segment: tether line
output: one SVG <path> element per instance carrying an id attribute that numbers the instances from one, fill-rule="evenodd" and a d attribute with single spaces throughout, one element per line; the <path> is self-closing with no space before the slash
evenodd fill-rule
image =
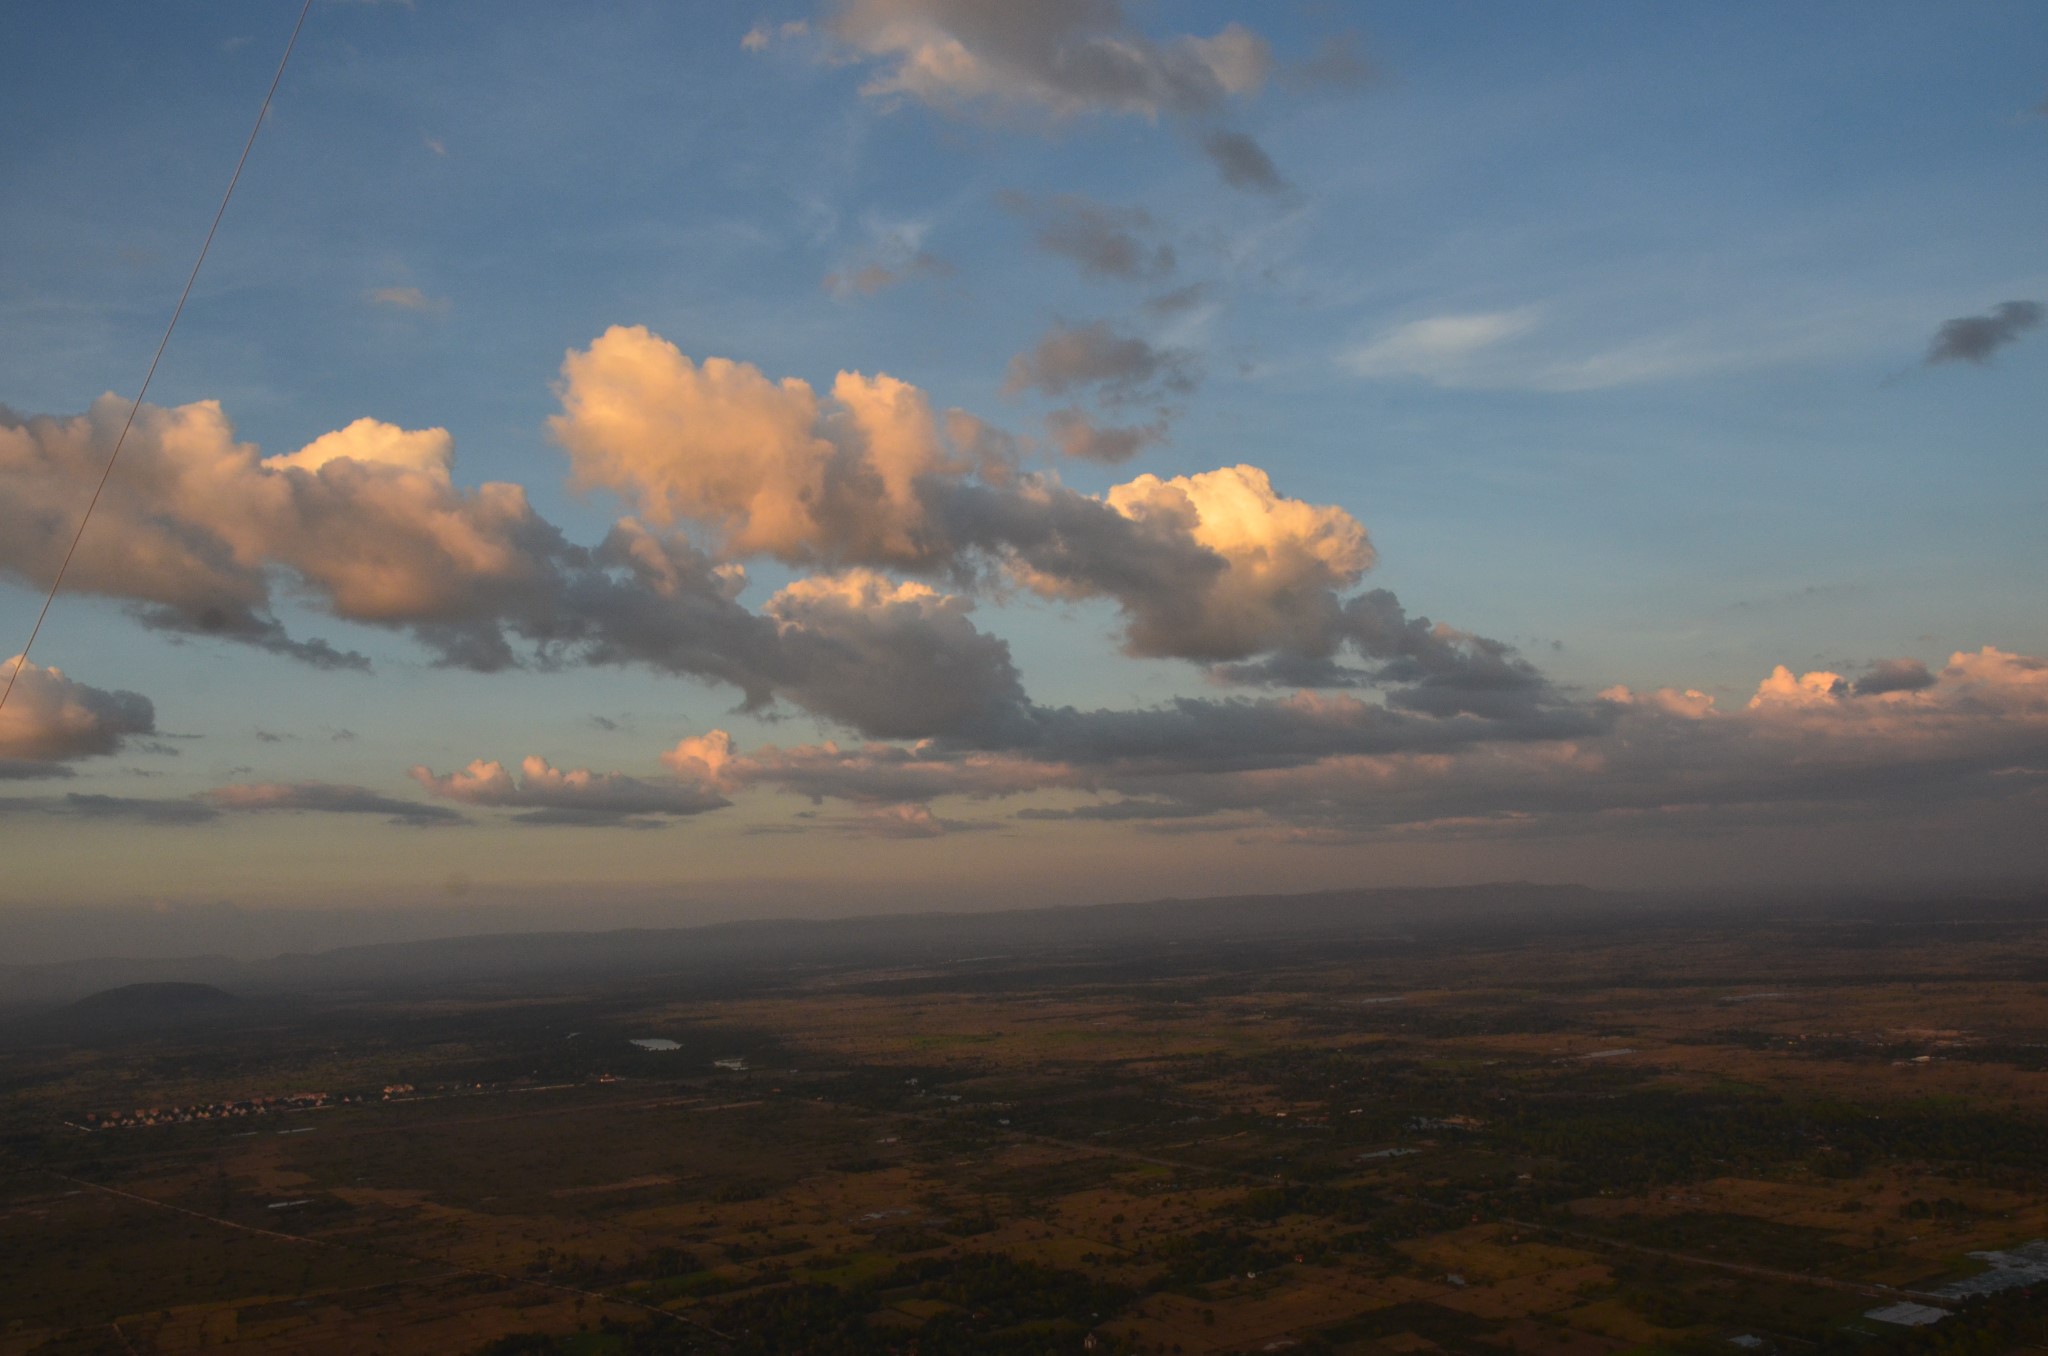
<path id="1" fill-rule="evenodd" d="M 201 248 L 100 477 L 41 606 L 27 640 L 9 672 L 4 690 L 0 690 L 0 709 L 4 709 L 56 597 L 92 515 L 106 487 L 164 353 L 198 277 L 272 103 L 313 1 L 305 0 Z"/>

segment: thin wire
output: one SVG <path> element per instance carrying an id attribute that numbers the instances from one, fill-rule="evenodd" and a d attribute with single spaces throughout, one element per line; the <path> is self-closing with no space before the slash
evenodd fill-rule
<path id="1" fill-rule="evenodd" d="M 104 491 L 170 339 L 198 277 L 269 110 L 313 1 L 304 0 L 301 11 L 192 269 L 96 487 L 58 569 L 24 647 L 16 659 L 4 690 L 0 690 L 0 709 L 5 706 L 52 605 L 93 512 Z"/>

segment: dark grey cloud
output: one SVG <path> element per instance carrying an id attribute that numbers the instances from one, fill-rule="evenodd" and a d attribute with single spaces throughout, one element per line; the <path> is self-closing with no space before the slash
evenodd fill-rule
<path id="1" fill-rule="evenodd" d="M 1987 314 L 1954 318 L 1943 323 L 1930 345 L 1924 361 L 1929 366 L 1958 361 L 1984 365 L 2000 349 L 2014 342 L 2027 332 L 2039 326 L 2048 312 L 2040 301 L 2013 300 L 2000 303 Z"/>
<path id="2" fill-rule="evenodd" d="M 1564 741 L 1604 741 L 1625 715 L 1611 703 L 1560 701 L 1510 720 L 1470 716 L 1439 717 L 1400 711 L 1354 697 L 1310 698 L 1177 699 L 1149 708 L 1089 711 L 1031 706 L 1018 709 L 1011 724 L 978 740 L 944 739 L 902 746 L 772 748 L 734 761 L 727 771 L 734 784 L 847 801 L 872 809 L 928 802 L 943 795 L 983 799 L 1050 790 L 1089 792 L 1115 798 L 1071 808 L 1030 807 L 1017 818 L 1176 823 L 1197 830 L 1216 815 L 1239 827 L 1309 822 L 1355 804 L 1354 818 L 1442 813 L 1430 795 L 1448 806 L 1519 797 L 1554 771 L 1555 758 L 1513 752 L 1553 748 Z M 1359 773 L 1355 760 L 1389 760 L 1390 774 Z M 1449 785 L 1439 770 L 1417 777 L 1399 768 L 1435 768 L 1437 762 L 1455 771 Z M 1468 758 L 1484 771 L 1465 774 Z"/>
<path id="3" fill-rule="evenodd" d="M 914 586 L 895 588 L 878 576 L 815 588 L 793 585 L 768 603 L 772 615 L 784 624 L 780 690 L 804 708 L 879 738 L 909 738 L 983 730 L 1003 722 L 1025 699 L 1022 681 L 1005 641 L 973 626 L 966 602 Z"/>
<path id="4" fill-rule="evenodd" d="M 1555 705 L 1560 698 L 1545 676 L 1510 644 L 1435 623 L 1425 616 L 1409 616 L 1396 595 L 1377 588 L 1342 600 L 1333 590 L 1301 601 L 1314 604 L 1289 644 L 1251 661 L 1212 665 L 1210 675 L 1219 682 L 1246 686 L 1330 689 L 1373 687 L 1385 689 L 1390 707 L 1437 716 L 1471 715 L 1510 720 Z M 1343 662 L 1346 650 L 1366 662 L 1362 665 Z"/>
<path id="5" fill-rule="evenodd" d="M 144 798 L 73 792 L 61 797 L 0 798 L 0 812 L 35 812 L 70 818 L 131 823 L 163 827 L 185 827 L 211 823 L 232 812 L 295 811 L 382 815 L 408 827 L 465 823 L 461 816 L 443 808 L 384 796 L 364 788 L 316 782 L 227 786 L 195 797 Z"/>
<path id="6" fill-rule="evenodd" d="M 563 572 L 554 591 L 540 594 L 499 616 L 480 619 L 482 643 L 504 645 L 507 631 L 532 641 L 545 664 L 635 665 L 728 684 L 742 691 L 746 708 L 764 712 L 779 698 L 874 737 L 913 737 L 982 723 L 1021 695 L 1021 683 L 1004 642 L 973 627 L 964 600 L 889 590 L 879 576 L 839 589 L 800 582 L 776 595 L 759 614 L 739 604 L 734 583 L 679 533 L 661 534 L 622 524 L 594 554 L 592 567 Z"/>
<path id="7" fill-rule="evenodd" d="M 1163 419 L 1140 425 L 1110 426 L 1098 424 L 1083 410 L 1070 407 L 1054 411 L 1046 420 L 1054 443 L 1065 457 L 1107 465 L 1115 465 L 1129 460 L 1140 452 L 1165 440 L 1169 428 Z"/>
<path id="8" fill-rule="evenodd" d="M 1870 822 L 1953 811 L 2017 818 L 2048 811 L 2048 710 L 2039 687 L 2048 660 L 1990 653 L 1960 656 L 1907 704 L 1850 691 L 1716 714 L 1698 693 L 1640 697 L 1617 691 L 1592 701 L 1565 701 L 1537 720 L 1440 719 L 1397 712 L 1369 715 L 1347 699 L 1238 702 L 1071 716 L 1064 736 L 1049 747 L 1070 758 L 1081 745 L 1114 755 L 1069 776 L 1064 785 L 1118 798 L 1078 807 L 1021 810 L 1019 819 L 1111 819 L 1178 832 L 1231 832 L 1259 841 L 1338 844 L 1389 836 L 1493 837 L 1596 832 L 1624 836 L 1715 835 L 1739 828 Z M 1153 736 L 1183 722 L 1189 743 Z"/>
<path id="9" fill-rule="evenodd" d="M 1612 727 L 1614 714 L 1599 705 L 1554 699 L 1502 716 L 1418 713 L 1348 696 L 1327 698 L 1177 698 L 1148 709 L 1087 711 L 1032 706 L 1001 733 L 1003 750 L 1076 767 L 1137 772 L 1209 773 L 1296 767 L 1331 757 L 1445 752 L 1487 743 L 1543 741 L 1592 736 Z"/>
<path id="10" fill-rule="evenodd" d="M 1396 689 L 1389 701 L 1406 709 L 1438 715 L 1468 714 L 1510 718 L 1553 702 L 1555 695 L 1543 674 L 1505 642 L 1449 628 L 1422 616 L 1410 617 L 1394 593 L 1377 588 L 1344 601 L 1341 634 L 1363 659 L 1377 661 L 1373 681 Z"/>
<path id="11" fill-rule="evenodd" d="M 387 796 L 362 787 L 316 781 L 301 781 L 290 783 L 254 783 L 219 787 L 196 798 L 204 805 L 225 813 L 305 812 L 385 816 L 393 823 L 414 827 L 440 827 L 467 823 L 463 816 L 445 808 Z"/>
<path id="12" fill-rule="evenodd" d="M 1199 630 L 1205 613 L 1201 591 L 1228 571 L 1230 563 L 1185 535 L 1128 517 L 1101 501 L 1059 486 L 1038 486 L 1035 493 L 1017 493 L 973 484 L 936 488 L 930 505 L 949 538 L 962 553 L 982 553 L 1024 572 L 1054 595 L 1109 597 L 1127 617 L 1127 646 L 1145 655 L 1166 655 Z"/>
<path id="13" fill-rule="evenodd" d="M 1169 800 L 1123 798 L 1064 808 L 1029 807 L 1018 811 L 1014 818 L 1027 821 L 1154 822 L 1203 817 L 1215 812 L 1207 807 Z"/>
<path id="14" fill-rule="evenodd" d="M 1226 129 L 1213 129 L 1202 136 L 1201 147 L 1228 186 L 1245 191 L 1278 195 L 1287 191 L 1287 186 L 1270 157 L 1254 139 L 1243 133 Z"/>
<path id="15" fill-rule="evenodd" d="M 541 758 L 528 757 L 516 772 L 497 762 L 476 762 L 460 772 L 440 775 L 421 765 L 410 769 L 412 778 L 433 795 L 471 805 L 522 810 L 513 822 L 535 826 L 648 828 L 674 818 L 686 818 L 726 807 L 730 801 L 702 783 L 678 779 L 643 779 L 620 773 L 556 769 Z"/>
<path id="16" fill-rule="evenodd" d="M 145 628 L 165 633 L 177 644 L 188 638 L 222 639 L 244 644 L 324 670 L 368 672 L 373 668 L 369 658 L 359 652 L 340 649 L 321 638 L 295 638 L 289 635 L 282 622 L 249 606 L 226 604 L 216 599 L 201 598 L 180 604 L 133 604 L 127 609 L 130 616 Z"/>
<path id="17" fill-rule="evenodd" d="M 1209 285 L 1204 283 L 1192 283 L 1148 299 L 1144 308 L 1149 315 L 1162 318 L 1184 313 L 1192 309 L 1208 298 L 1210 290 Z"/>
<path id="18" fill-rule="evenodd" d="M 1300 88 L 1357 89 L 1372 81 L 1378 72 L 1365 53 L 1362 38 L 1356 32 L 1344 32 L 1325 36 L 1308 59 L 1293 67 L 1288 73 L 1288 83 Z"/>
<path id="19" fill-rule="evenodd" d="M 822 283 L 826 290 L 839 298 L 868 297 L 920 278 L 945 278 L 953 276 L 957 270 L 951 263 L 928 251 L 920 250 L 900 258 L 877 258 L 855 263 L 826 275 Z"/>
<path id="20" fill-rule="evenodd" d="M 1152 238 L 1158 228 L 1153 216 L 1141 207 L 1118 208 L 1072 193 L 1039 198 L 1011 191 L 997 195 L 1002 206 L 1034 223 L 1034 241 L 1043 249 L 1071 260 L 1088 276 L 1135 281 L 1159 281 L 1174 273 L 1177 261 L 1172 246 Z"/>
<path id="21" fill-rule="evenodd" d="M 1937 680 L 1921 661 L 1907 658 L 1879 661 L 1853 683 L 1853 692 L 1857 695 L 1873 695 L 1889 692 L 1918 691 L 1934 686 Z"/>
<path id="22" fill-rule="evenodd" d="M 72 769 L 64 764 L 38 760 L 0 758 L 0 781 L 19 780 L 35 780 L 65 778 L 75 775 Z"/>
<path id="23" fill-rule="evenodd" d="M 1110 400 L 1138 399 L 1147 391 L 1161 389 L 1184 394 L 1193 390 L 1198 380 L 1194 356 L 1184 349 L 1157 347 L 1141 337 L 1120 332 L 1104 320 L 1081 326 L 1057 321 L 1030 351 L 1013 356 L 1003 385 L 1005 395 L 1015 395 L 1031 389 L 1056 398 L 1078 390 L 1095 389 Z"/>
<path id="24" fill-rule="evenodd" d="M 573 806 L 558 806 L 521 813 L 511 817 L 513 823 L 535 827 L 618 828 L 645 830 L 662 828 L 671 823 L 670 819 L 655 815 L 643 815 L 622 811 Z"/>

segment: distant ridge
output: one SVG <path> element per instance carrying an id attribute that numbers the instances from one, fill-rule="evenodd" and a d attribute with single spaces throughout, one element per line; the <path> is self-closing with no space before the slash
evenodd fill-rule
<path id="1" fill-rule="evenodd" d="M 243 1000 L 211 984 L 180 981 L 147 981 L 123 985 L 91 994 L 69 1005 L 69 1010 L 77 1015 L 104 1018 L 131 1016 L 142 1020 L 214 1014 L 238 1007 Z"/>
<path id="2" fill-rule="evenodd" d="M 1994 899 L 1959 891 L 1880 899 L 1852 896 L 1753 898 L 1606 891 L 1574 885 L 1504 882 L 1447 887 L 1390 887 L 961 912 L 902 913 L 838 918 L 769 918 L 672 927 L 519 931 L 364 944 L 248 960 L 208 955 L 164 960 L 111 959 L 0 967 L 0 1015 L 52 1008 L 92 992 L 79 1011 L 118 1014 L 124 1020 L 186 1020 L 253 1010 L 272 1000 L 386 993 L 443 993 L 547 979 L 670 979 L 698 993 L 717 993 L 819 967 L 965 967 L 998 958 L 1070 963 L 1088 954 L 1164 958 L 1203 946 L 1258 948 L 1334 944 L 1381 948 L 1443 943 L 1511 944 L 1527 938 L 1664 928 L 1683 919 L 1756 920 L 1798 917 L 1886 928 L 1987 926 L 2048 910 L 2043 892 Z M 217 981 L 247 996 L 238 1000 L 213 986 Z"/>
<path id="3" fill-rule="evenodd" d="M 60 1005 L 123 978 L 131 989 L 175 981 L 209 988 L 216 982 L 253 997 L 376 990 L 417 992 L 543 976 L 674 976 L 715 986 L 793 967 L 869 964 L 946 965 L 997 954 L 1074 952 L 1106 947 L 1144 951 L 1225 942 L 1253 945 L 1303 937 L 1374 938 L 1389 943 L 1424 935 L 1439 937 L 1490 921 L 1548 928 L 1641 911 L 1643 899 L 1576 886 L 1507 882 L 1443 887 L 1389 887 L 1043 906 L 1017 909 L 876 914 L 833 918 L 762 918 L 666 927 L 489 932 L 288 952 L 256 961 L 214 955 L 155 960 L 113 958 L 0 967 L 0 1012 Z"/>

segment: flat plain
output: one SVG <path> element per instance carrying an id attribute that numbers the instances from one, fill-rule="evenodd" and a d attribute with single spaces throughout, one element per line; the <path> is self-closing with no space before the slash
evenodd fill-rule
<path id="1" fill-rule="evenodd" d="M 2048 1237 L 2048 914 L 2037 904 L 1937 901 L 1885 910 L 1649 911 L 1595 924 L 1535 916 L 1390 931 L 1363 914 L 1352 930 L 1067 942 L 1056 933 L 998 955 L 757 965 L 711 990 L 684 974 L 419 981 L 165 1011 L 143 1000 L 67 1027 L 64 1010 L 17 1014 L 0 1049 L 5 1142 L 0 1169 L 0 1354 L 96 1352 L 1256 1352 L 1606 1356 L 1624 1352 L 2003 1351 L 2040 1341 L 2040 1287 L 1965 1303 L 1939 1288 L 1987 1271 L 1983 1257 Z M 1865 1317 L 1900 1302 L 1949 1312 L 1925 1329 Z"/>

